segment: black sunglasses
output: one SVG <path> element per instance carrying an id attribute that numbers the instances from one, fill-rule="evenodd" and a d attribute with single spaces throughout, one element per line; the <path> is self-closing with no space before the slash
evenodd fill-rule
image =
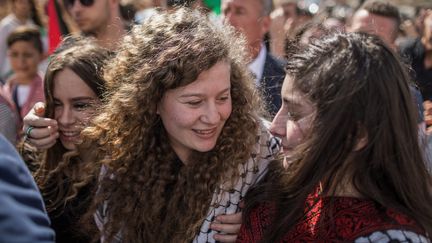
<path id="1" fill-rule="evenodd" d="M 79 0 L 79 1 L 82 6 L 89 7 L 93 5 L 94 4 L 94 0 Z M 64 0 L 65 5 L 67 8 L 71 8 L 75 3 L 75 0 Z"/>

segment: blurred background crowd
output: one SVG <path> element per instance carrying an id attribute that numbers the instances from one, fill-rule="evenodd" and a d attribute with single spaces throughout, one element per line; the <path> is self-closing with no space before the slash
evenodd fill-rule
<path id="1" fill-rule="evenodd" d="M 419 125 L 425 127 L 432 124 L 432 37 L 432 3 L 428 1 L 393 0 L 384 2 L 378 1 L 348 0 L 304 0 L 232 1 L 209 0 L 0 0 L 0 82 L 3 86 L 0 92 L 2 99 L 0 110 L 15 110 L 7 114 L 15 114 L 18 125 L 14 127 L 2 114 L 0 121 L 1 132 L 13 141 L 21 127 L 22 118 L 36 102 L 43 101 L 42 82 L 50 56 L 65 36 L 72 35 L 94 36 L 101 46 L 114 51 L 118 42 L 134 24 L 141 24 L 158 9 L 169 9 L 177 5 L 187 5 L 191 7 L 204 9 L 214 21 L 227 22 L 242 32 L 248 42 L 251 60 L 249 67 L 256 78 L 259 87 L 260 81 L 270 77 L 263 85 L 271 85 L 263 88 L 270 117 L 274 116 L 280 106 L 280 89 L 284 75 L 283 62 L 290 53 L 292 43 L 307 44 L 310 40 L 331 32 L 366 32 L 378 35 L 390 46 L 401 53 L 407 65 L 411 65 L 413 80 L 413 91 L 419 110 Z M 37 40 L 25 47 L 14 44 L 20 40 L 29 40 L 33 38 Z M 265 56 L 273 61 L 272 70 L 262 65 Z M 261 13 L 255 16 L 242 13 L 242 11 L 251 11 L 262 8 Z M 34 29 L 22 29 L 23 25 Z"/>
<path id="2" fill-rule="evenodd" d="M 91 36 L 96 38 L 98 44 L 110 50 L 115 51 L 118 41 L 136 24 L 142 23 L 158 9 L 168 10 L 178 5 L 186 5 L 190 7 L 204 9 L 213 20 L 228 23 L 243 34 L 247 42 L 250 60 L 249 68 L 256 78 L 256 85 L 263 92 L 271 119 L 281 106 L 280 91 L 284 75 L 283 67 L 293 44 L 305 45 L 311 40 L 332 32 L 365 32 L 377 35 L 400 54 L 410 68 L 413 80 L 412 91 L 417 103 L 419 112 L 419 125 L 425 132 L 432 123 L 432 43 L 432 2 L 428 1 L 393 0 L 388 1 L 340 0 L 233 0 L 0 0 L 0 66 L 1 102 L 0 129 L 13 143 L 22 136 L 22 119 L 36 102 L 43 101 L 43 78 L 51 55 L 65 36 Z"/>

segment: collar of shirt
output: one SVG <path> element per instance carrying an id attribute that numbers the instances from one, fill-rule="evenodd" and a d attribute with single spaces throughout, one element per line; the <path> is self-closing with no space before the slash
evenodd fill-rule
<path id="1" fill-rule="evenodd" d="M 248 66 L 249 70 L 255 75 L 255 81 L 258 86 L 259 84 L 263 74 L 265 61 L 267 53 L 266 47 L 265 47 L 264 43 L 261 43 L 260 51 L 258 55 Z"/>

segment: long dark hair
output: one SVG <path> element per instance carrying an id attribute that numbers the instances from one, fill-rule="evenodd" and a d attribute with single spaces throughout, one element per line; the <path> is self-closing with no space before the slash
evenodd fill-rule
<path id="1" fill-rule="evenodd" d="M 361 196 L 372 200 L 383 206 L 398 210 L 416 220 L 428 234 L 432 236 L 432 211 L 431 178 L 427 171 L 423 154 L 419 141 L 416 119 L 417 114 L 409 89 L 409 79 L 406 71 L 393 51 L 377 38 L 365 34 L 353 33 L 349 34 L 338 34 L 317 40 L 298 53 L 291 56 L 286 69 L 289 76 L 293 79 L 294 87 L 306 96 L 316 108 L 316 114 L 310 130 L 304 142 L 297 149 L 294 161 L 286 171 L 277 165 L 270 174 L 273 179 L 249 192 L 246 199 L 246 214 L 259 203 L 266 201 L 276 201 L 277 216 L 266 233 L 263 242 L 275 242 L 281 239 L 304 215 L 304 204 L 307 196 L 315 191 L 318 185 L 322 183 L 323 195 L 335 195 L 337 188 L 346 183 L 350 183 Z M 356 150 L 357 139 L 367 136 L 367 144 L 361 150 Z"/>
<path id="2" fill-rule="evenodd" d="M 84 173 L 83 171 L 86 166 L 78 160 L 80 159 L 77 151 L 68 151 L 59 140 L 55 145 L 47 150 L 41 157 L 39 167 L 35 174 L 35 179 L 43 194 L 48 212 L 55 210 L 64 205 L 66 201 L 77 195 L 78 189 L 89 183 L 94 177 L 94 173 Z M 108 51 L 99 46 L 93 41 L 82 39 L 75 40 L 68 38 L 52 58 L 48 66 L 44 81 L 44 89 L 46 101 L 46 108 L 45 117 L 54 118 L 54 77 L 58 72 L 68 68 L 78 75 L 102 101 L 105 89 L 105 82 L 101 75 L 101 70 L 109 55 Z M 66 177 L 68 183 L 64 182 Z"/>

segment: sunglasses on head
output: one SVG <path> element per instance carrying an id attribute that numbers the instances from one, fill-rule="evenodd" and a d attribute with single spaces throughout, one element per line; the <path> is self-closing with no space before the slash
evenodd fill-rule
<path id="1" fill-rule="evenodd" d="M 94 0 L 79 0 L 79 1 L 82 6 L 89 7 L 93 5 L 94 4 Z M 75 4 L 75 0 L 64 0 L 65 5 L 67 8 L 71 8 Z"/>

